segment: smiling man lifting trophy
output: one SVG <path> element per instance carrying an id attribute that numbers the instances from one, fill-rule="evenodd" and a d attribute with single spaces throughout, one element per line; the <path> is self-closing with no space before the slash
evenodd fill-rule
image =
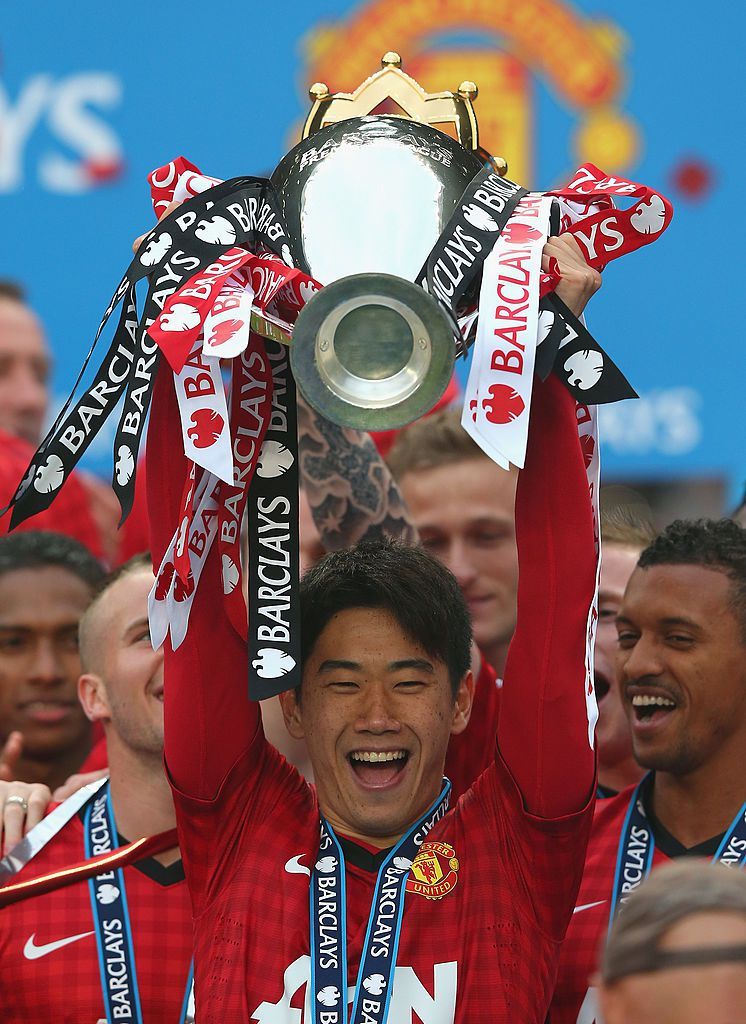
<path id="1" fill-rule="evenodd" d="M 506 164 L 480 150 L 473 106 L 476 85 L 430 96 L 401 70 L 398 55 L 388 53 L 380 70 L 349 95 L 315 85 L 302 139 L 267 180 L 244 175 L 220 183 L 180 158 L 149 175 L 157 226 L 144 236 L 105 313 L 94 347 L 117 306 L 122 308 L 91 386 L 64 407 L 13 496 L 14 524 L 47 506 L 120 398 L 113 483 L 125 516 L 131 505 L 140 439 L 150 409 L 147 458 L 151 540 L 157 573 L 148 604 L 152 642 L 164 645 L 165 751 L 195 921 L 194 974 L 198 1020 L 295 1024 L 466 1024 L 484 1020 L 543 1024 L 563 935 L 573 911 L 594 798 L 592 647 L 596 616 L 598 451 L 595 405 L 633 392 L 579 318 L 605 263 L 658 237 L 671 219 L 671 205 L 656 192 L 585 164 L 564 189 L 532 193 L 505 177 Z M 469 614 L 454 577 L 422 549 L 382 541 L 330 553 L 299 582 L 296 383 L 320 415 L 349 429 L 396 427 L 426 412 L 444 391 L 457 356 L 471 355 L 462 422 L 481 447 L 501 465 L 517 464 L 516 529 L 520 562 L 517 623 L 507 660 L 497 732 L 478 780 L 451 811 L 443 769 L 449 737 L 467 729 L 473 692 Z M 307 745 L 316 787 L 310 787 L 265 738 L 257 700 L 279 693 L 287 731 Z M 137 284 L 145 278 L 148 288 L 138 311 Z M 243 519 L 248 525 L 247 555 L 240 550 Z"/>

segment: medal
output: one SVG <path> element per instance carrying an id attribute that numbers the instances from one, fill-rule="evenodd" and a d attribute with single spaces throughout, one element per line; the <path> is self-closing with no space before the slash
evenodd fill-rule
<path id="1" fill-rule="evenodd" d="M 653 860 L 655 845 L 652 828 L 645 812 L 642 800 L 642 786 L 650 776 L 646 776 L 635 789 L 631 797 L 620 839 L 613 888 L 609 928 L 617 912 L 650 872 Z M 713 858 L 713 863 L 719 863 L 730 867 L 743 868 L 746 863 L 746 803 L 744 803 L 726 832 Z"/>
<path id="2" fill-rule="evenodd" d="M 355 1024 L 385 1024 L 387 1019 L 401 928 L 407 879 L 411 865 L 430 830 L 447 813 L 451 786 L 445 778 L 443 787 L 436 801 L 387 854 L 378 872 L 356 983 L 350 1020 Z M 347 1020 L 347 970 L 345 882 L 345 861 L 340 843 L 329 823 L 322 816 L 319 854 L 310 879 L 311 959 L 311 1001 L 314 1024 L 344 1024 Z"/>
<path id="3" fill-rule="evenodd" d="M 143 1020 L 138 987 L 133 943 L 123 869 L 118 868 L 101 873 L 88 881 L 96 936 L 102 990 L 107 1021 L 129 1021 L 142 1024 Z M 108 783 L 87 806 L 84 820 L 85 850 L 88 857 L 109 852 L 119 846 L 109 791 Z M 178 1024 L 189 1024 L 194 1021 L 193 970 L 190 966 Z"/>

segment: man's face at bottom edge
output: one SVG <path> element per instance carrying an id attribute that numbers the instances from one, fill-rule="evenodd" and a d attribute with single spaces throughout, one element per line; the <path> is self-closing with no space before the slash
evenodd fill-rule
<path id="1" fill-rule="evenodd" d="M 623 977 L 601 991 L 601 1006 L 606 1024 L 677 1024 L 744 1024 L 746 1020 L 746 962 L 723 962 L 666 969 Z M 659 948 L 664 951 L 703 950 L 713 946 L 746 945 L 746 915 L 720 911 L 693 913 L 672 926 L 659 942 Z"/>
<path id="2" fill-rule="evenodd" d="M 399 837 L 429 807 L 440 791 L 443 767 L 449 736 L 464 729 L 468 721 L 474 683 L 467 672 L 454 699 L 447 666 L 426 652 L 406 632 L 390 612 L 377 608 L 350 608 L 331 617 L 305 662 L 300 702 L 292 691 L 282 696 L 288 729 L 295 738 L 306 738 L 321 809 L 337 831 L 384 846 Z"/>

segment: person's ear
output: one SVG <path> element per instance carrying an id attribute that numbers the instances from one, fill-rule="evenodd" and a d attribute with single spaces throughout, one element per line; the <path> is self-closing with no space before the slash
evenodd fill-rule
<path id="1" fill-rule="evenodd" d="M 78 697 L 87 718 L 91 721 L 108 721 L 112 717 L 104 683 L 100 676 L 90 673 L 85 673 L 78 678 Z"/>
<path id="2" fill-rule="evenodd" d="M 298 740 L 305 739 L 305 734 L 302 719 L 302 714 L 301 703 L 297 698 L 295 689 L 291 689 L 280 694 L 279 698 L 286 728 L 291 737 Z"/>
<path id="3" fill-rule="evenodd" d="M 469 669 L 461 679 L 455 698 L 451 731 L 451 735 L 457 735 L 465 731 L 469 722 L 474 699 L 475 685 L 473 673 Z"/>

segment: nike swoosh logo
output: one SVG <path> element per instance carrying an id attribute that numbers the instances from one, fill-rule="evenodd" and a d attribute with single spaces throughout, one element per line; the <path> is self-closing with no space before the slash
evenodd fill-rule
<path id="1" fill-rule="evenodd" d="M 292 874 L 305 874 L 310 876 L 311 872 L 309 868 L 300 863 L 301 858 L 306 855 L 296 855 L 287 861 L 284 866 L 285 872 Z"/>
<path id="2" fill-rule="evenodd" d="M 35 945 L 35 932 L 30 936 L 25 945 L 23 951 L 24 957 L 29 960 L 35 960 L 45 956 L 57 950 L 88 936 L 93 935 L 95 931 L 88 931 L 48 943 L 40 945 Z"/>
<path id="3" fill-rule="evenodd" d="M 573 914 L 589 909 L 607 902 L 607 900 L 602 900 L 583 905 L 579 905 L 574 908 Z"/>

